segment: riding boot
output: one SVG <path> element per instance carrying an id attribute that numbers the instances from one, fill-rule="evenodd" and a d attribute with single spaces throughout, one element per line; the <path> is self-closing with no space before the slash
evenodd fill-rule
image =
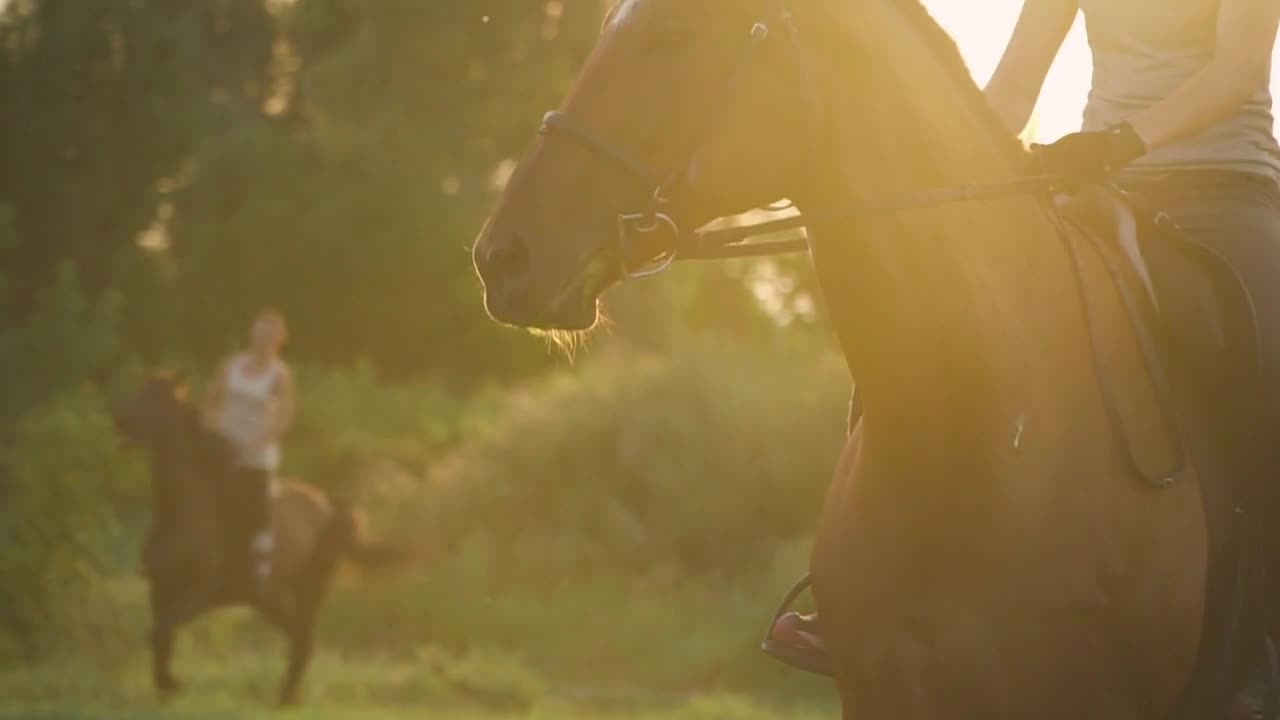
<path id="1" fill-rule="evenodd" d="M 789 612 L 779 617 L 771 627 L 762 649 L 765 653 L 782 662 L 793 667 L 824 676 L 833 676 L 832 666 L 819 627 L 817 614 L 805 615 L 795 612 Z"/>

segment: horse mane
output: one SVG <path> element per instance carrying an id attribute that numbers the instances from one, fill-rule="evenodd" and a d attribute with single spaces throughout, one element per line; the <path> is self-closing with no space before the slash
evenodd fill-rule
<path id="1" fill-rule="evenodd" d="M 974 112 L 984 119 L 1008 145 L 1011 152 L 1026 153 L 1022 143 L 1006 127 L 986 98 L 974 78 L 955 40 L 934 18 L 920 0 L 892 0 L 917 28 L 935 55 L 951 75 L 955 86 L 967 95 Z"/>
<path id="2" fill-rule="evenodd" d="M 225 475 L 233 466 L 235 458 L 235 451 L 230 442 L 219 433 L 205 426 L 201 416 L 201 411 L 190 398 L 179 399 L 178 406 L 184 423 L 190 428 L 193 435 L 193 447 L 196 460 L 208 474 L 217 477 Z"/>
<path id="3" fill-rule="evenodd" d="M 1021 142 L 1003 123 L 974 79 L 954 39 L 933 17 L 920 0 L 820 0 L 813 5 L 822 17 L 806 23 L 803 15 L 799 17 L 802 36 L 812 33 L 824 33 L 835 46 L 859 53 L 859 64 L 835 68 L 844 81 L 883 71 L 883 65 L 870 70 L 865 63 L 885 62 L 887 58 L 895 57 L 891 45 L 903 38 L 902 34 L 886 32 L 895 22 L 912 29 L 912 37 L 926 47 L 929 58 L 939 66 L 940 74 L 932 68 L 907 68 L 904 74 L 914 80 L 936 79 L 932 85 L 915 82 L 899 82 L 895 90 L 925 94 L 952 94 L 983 128 L 985 136 L 1001 154 L 1022 166 L 1028 153 Z M 868 47 L 880 48 L 880 52 L 866 53 Z"/>
<path id="4" fill-rule="evenodd" d="M 832 231 L 855 235 L 861 242 L 827 242 L 827 264 L 863 268 L 874 280 L 858 291 L 837 290 L 849 307 L 846 321 L 860 332 L 897 334 L 894 352 L 900 357 L 921 357 L 919 373 L 930 373 L 967 410 L 971 400 L 1000 392 L 1002 377 L 1027 376 L 1030 354 L 1023 346 L 1046 342 L 1067 330 L 1041 320 L 1061 310 L 1061 297 L 1070 292 L 1066 277 L 1041 271 L 1058 267 L 1060 247 L 1057 243 L 1027 243 L 1024 238 L 1052 233 L 1044 206 L 1033 196 L 1015 196 L 930 207 Z M 802 38 L 813 36 L 815 78 L 831 109 L 830 136 L 843 193 L 872 195 L 907 193 L 934 187 L 1009 179 L 1028 170 L 1028 152 L 999 118 L 972 77 L 954 40 L 918 0 L 814 0 L 797 19 Z M 872 291 L 879 309 L 894 308 L 897 328 L 890 330 L 864 309 Z M 937 305 L 936 313 L 917 313 L 920 305 Z M 927 239 L 931 242 L 887 242 L 904 238 Z M 910 334 L 900 327 L 914 322 Z M 947 382 L 961 376 L 964 383 Z"/>
<path id="5" fill-rule="evenodd" d="M 206 482 L 214 482 L 229 471 L 235 461 L 235 452 L 229 441 L 220 434 L 204 425 L 198 405 L 184 392 L 174 392 L 169 410 L 171 425 L 175 430 L 185 433 L 190 460 L 200 471 Z M 173 386 L 175 390 L 186 388 L 178 373 L 162 370 L 151 373 L 151 380 Z"/>

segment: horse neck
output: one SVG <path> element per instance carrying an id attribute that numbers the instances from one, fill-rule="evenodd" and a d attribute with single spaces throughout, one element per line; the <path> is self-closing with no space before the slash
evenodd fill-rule
<path id="1" fill-rule="evenodd" d="M 1032 398 L 1083 377 L 1084 367 L 1068 349 L 1082 337 L 1067 258 L 1046 213 L 1034 198 L 1008 197 L 862 217 L 851 223 L 820 225 L 814 229 L 815 263 L 837 330 L 863 397 L 868 434 L 882 428 L 886 436 L 915 438 L 907 452 L 919 452 L 921 444 L 938 443 L 943 462 L 954 462 L 956 451 L 972 453 L 975 435 L 995 427 L 1013 437 L 1018 418 Z M 899 0 L 867 0 L 852 10 L 847 0 L 832 0 L 831 12 L 857 16 L 841 26 L 858 36 L 826 49 L 841 60 L 819 64 L 821 92 L 830 100 L 830 127 L 841 172 L 832 184 L 842 195 L 867 199 L 953 184 L 1008 179 L 1022 172 L 1025 155 L 988 109 L 952 47 L 939 47 L 936 26 L 922 11 Z M 848 67 L 849 43 L 857 45 L 857 67 Z"/>
<path id="2" fill-rule="evenodd" d="M 180 522 L 191 512 L 201 512 L 207 501 L 206 478 L 198 456 L 200 429 L 195 420 L 180 409 L 165 423 L 152 450 L 151 457 L 154 509 L 154 517 L 159 524 Z"/>

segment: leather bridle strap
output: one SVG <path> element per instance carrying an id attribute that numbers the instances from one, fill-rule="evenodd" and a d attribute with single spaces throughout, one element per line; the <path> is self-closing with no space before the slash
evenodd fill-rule
<path id="1" fill-rule="evenodd" d="M 757 23 L 752 26 L 749 41 L 726 79 L 722 96 L 688 142 L 689 149 L 683 160 L 667 171 L 661 171 L 619 146 L 571 119 L 566 113 L 559 111 L 547 112 L 539 129 L 539 134 L 572 142 L 626 175 L 652 186 L 653 190 L 650 202 L 655 205 L 665 204 L 669 199 L 671 187 L 681 176 L 687 176 L 708 137 L 730 112 L 733 100 L 755 58 L 758 47 L 769 37 L 769 27 L 763 23 Z"/>
<path id="2" fill-rule="evenodd" d="M 699 126 L 688 145 L 688 150 L 683 162 L 675 167 L 656 189 L 654 199 L 659 202 L 665 202 L 670 199 L 671 186 L 682 177 L 688 177 L 698 157 L 709 137 L 724 121 L 731 111 L 748 72 L 752 66 L 759 49 L 768 38 L 770 33 L 769 26 L 762 22 L 756 22 L 751 28 L 748 42 L 727 78 L 721 97 L 715 99 L 711 111 Z"/>
<path id="3" fill-rule="evenodd" d="M 650 182 L 655 187 L 661 186 L 665 175 L 625 150 L 605 140 L 589 130 L 579 125 L 563 112 L 552 111 L 545 114 L 538 134 L 549 137 L 555 137 L 570 141 L 588 151 L 594 156 L 627 175 L 642 181 Z"/>
<path id="4" fill-rule="evenodd" d="M 817 221 L 847 219 L 858 216 L 891 214 L 895 212 L 970 201 L 982 198 L 1044 193 L 1060 183 L 1061 178 L 1053 175 L 1036 175 L 989 183 L 946 186 L 917 192 L 852 203 L 845 207 L 812 212 L 763 222 L 681 234 L 677 240 L 677 254 L 680 259 L 703 260 L 766 256 L 808 251 L 807 239 L 795 239 L 761 242 L 748 242 L 754 238 L 802 229 Z"/>

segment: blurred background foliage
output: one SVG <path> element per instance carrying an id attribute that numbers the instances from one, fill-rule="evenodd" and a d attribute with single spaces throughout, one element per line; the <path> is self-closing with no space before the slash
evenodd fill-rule
<path id="1" fill-rule="evenodd" d="M 149 500 L 143 459 L 118 446 L 108 409 L 148 365 L 184 368 L 198 382 L 239 340 L 254 309 L 274 304 L 290 317 L 302 409 L 288 448 L 288 472 L 359 501 L 382 535 L 419 538 L 436 549 L 428 568 L 337 598 L 326 620 L 326 637 L 352 651 L 416 653 L 436 645 L 460 653 L 494 649 L 533 657 L 546 672 L 585 681 L 756 684 L 779 673 L 752 654 L 756 635 L 786 580 L 804 570 L 805 548 L 841 438 L 848 379 L 821 326 L 805 261 L 708 263 L 617 289 L 607 298 L 610 321 L 571 365 L 543 339 L 498 326 L 485 318 L 467 249 L 544 110 L 557 104 L 594 40 L 605 8 L 596 0 L 10 0 L 0 3 L 0 441 L 0 663 L 87 652 L 139 652 L 146 611 L 135 559 Z"/>

